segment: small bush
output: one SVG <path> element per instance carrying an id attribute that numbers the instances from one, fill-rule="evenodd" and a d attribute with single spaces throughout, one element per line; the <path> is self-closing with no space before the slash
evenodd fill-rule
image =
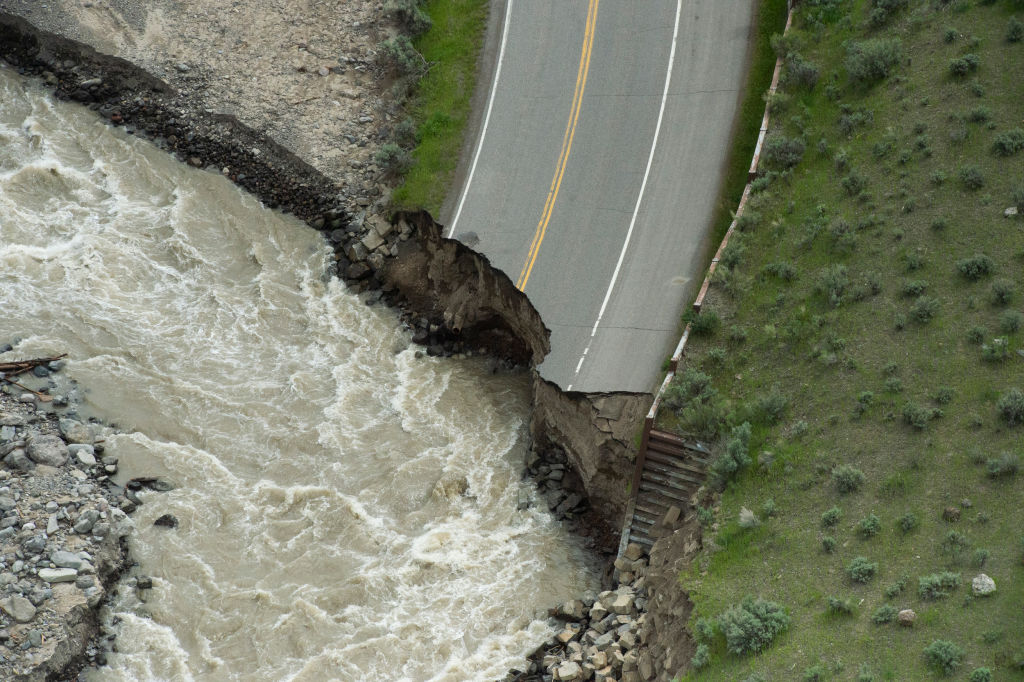
<path id="1" fill-rule="evenodd" d="M 816 64 L 805 59 L 798 52 L 790 52 L 786 58 L 784 83 L 793 87 L 801 87 L 810 90 L 814 88 L 819 78 L 819 70 Z"/>
<path id="2" fill-rule="evenodd" d="M 841 180 L 841 185 L 850 197 L 856 197 L 863 193 L 867 185 L 867 181 L 865 177 L 853 171 L 852 171 Z"/>
<path id="3" fill-rule="evenodd" d="M 718 626 L 725 636 L 728 651 L 739 656 L 748 652 L 757 652 L 768 646 L 774 638 L 790 625 L 790 619 L 781 606 L 771 601 L 746 597 L 741 604 L 732 606 L 719 617 Z"/>
<path id="4" fill-rule="evenodd" d="M 990 553 L 987 549 L 979 548 L 972 554 L 972 563 L 975 567 L 980 568 L 984 567 L 985 564 L 990 556 Z"/>
<path id="5" fill-rule="evenodd" d="M 403 34 L 384 41 L 380 44 L 382 56 L 391 67 L 400 73 L 406 75 L 413 75 L 420 74 L 426 70 L 427 64 L 423 57 L 415 48 L 408 37 Z"/>
<path id="6" fill-rule="evenodd" d="M 1014 477 L 1019 471 L 1020 467 L 1019 460 L 1017 456 L 1010 453 L 1003 453 L 998 457 L 987 460 L 986 465 L 986 473 L 988 477 L 993 479 Z"/>
<path id="7" fill-rule="evenodd" d="M 878 564 L 874 562 L 870 562 L 866 557 L 858 556 L 852 560 L 846 569 L 848 576 L 855 582 L 865 584 L 875 577 L 878 568 Z"/>
<path id="8" fill-rule="evenodd" d="M 842 494 L 847 494 L 855 492 L 860 489 L 866 479 L 863 472 L 849 465 L 844 465 L 836 468 L 832 472 L 832 478 L 838 491 Z"/>
<path id="9" fill-rule="evenodd" d="M 976 281 L 993 273 L 995 267 L 993 262 L 986 254 L 975 254 L 974 256 L 956 261 L 956 267 L 962 276 L 971 281 Z"/>
<path id="10" fill-rule="evenodd" d="M 1014 206 L 1017 208 L 1019 216 L 1024 216 L 1024 185 L 1020 185 L 1013 190 L 1011 197 Z"/>
<path id="11" fill-rule="evenodd" d="M 1005 157 L 1014 155 L 1024 149 L 1024 130 L 1019 128 L 1015 128 L 997 135 L 994 140 L 992 150 L 995 155 Z"/>
<path id="12" fill-rule="evenodd" d="M 1016 332 L 1024 325 L 1024 316 L 1018 310 L 1010 310 L 1004 312 L 999 319 L 1000 330 L 1004 333 L 1008 334 Z"/>
<path id="13" fill-rule="evenodd" d="M 879 519 L 875 514 L 870 514 L 870 515 L 861 520 L 858 525 L 858 532 L 864 539 L 876 536 L 882 527 Z"/>
<path id="14" fill-rule="evenodd" d="M 987 362 L 1002 362 L 1008 357 L 1009 349 L 1009 340 L 1005 337 L 997 337 L 990 342 L 982 345 L 982 359 Z"/>
<path id="15" fill-rule="evenodd" d="M 992 682 L 993 677 L 990 669 L 985 667 L 980 667 L 972 671 L 968 678 L 969 682 Z"/>
<path id="16" fill-rule="evenodd" d="M 938 311 L 940 306 L 939 302 L 936 298 L 927 296 L 920 296 L 911 307 L 910 312 L 913 319 L 919 323 L 924 324 L 930 321 Z"/>
<path id="17" fill-rule="evenodd" d="M 718 315 L 715 311 L 702 308 L 700 312 L 694 313 L 689 321 L 691 326 L 691 333 L 696 336 L 711 336 L 717 331 L 720 325 L 720 319 Z"/>
<path id="18" fill-rule="evenodd" d="M 718 483 L 723 485 L 734 478 L 740 471 L 751 463 L 749 452 L 749 443 L 751 435 L 751 426 L 747 421 L 740 425 L 733 428 L 724 450 L 711 465 L 712 472 Z"/>
<path id="19" fill-rule="evenodd" d="M 386 143 L 381 146 L 374 155 L 374 161 L 386 175 L 393 177 L 403 174 L 411 166 L 412 160 L 410 153 L 393 143 Z"/>
<path id="20" fill-rule="evenodd" d="M 819 274 L 816 289 L 819 293 L 823 295 L 833 307 L 839 306 L 843 300 L 843 296 L 850 283 L 847 273 L 847 269 L 844 265 L 838 264 L 833 264 L 823 269 Z"/>
<path id="21" fill-rule="evenodd" d="M 972 110 L 967 116 L 967 120 L 974 123 L 983 123 L 991 120 L 992 116 L 990 109 L 984 106 L 980 106 Z"/>
<path id="22" fill-rule="evenodd" d="M 961 665 L 964 655 L 963 650 L 952 642 L 941 640 L 935 640 L 924 649 L 925 658 L 928 665 L 940 671 L 945 675 L 950 675 Z"/>
<path id="23" fill-rule="evenodd" d="M 949 596 L 950 592 L 958 587 L 961 583 L 961 577 L 959 573 L 945 572 L 942 573 L 932 574 L 920 577 L 919 582 L 918 593 L 921 598 L 927 600 L 935 600 Z"/>
<path id="24" fill-rule="evenodd" d="M 871 39 L 851 42 L 848 46 L 845 67 L 852 82 L 868 85 L 887 78 L 902 59 L 902 48 L 899 39 Z"/>
<path id="25" fill-rule="evenodd" d="M 681 375 L 677 374 L 666 390 L 663 400 L 666 407 L 673 410 L 678 410 L 684 407 L 692 401 L 698 401 L 705 402 L 714 398 L 717 393 L 711 385 L 711 376 L 690 367 Z"/>
<path id="26" fill-rule="evenodd" d="M 1007 24 L 1006 42 L 1011 43 L 1017 43 L 1024 39 L 1024 24 L 1015 17 L 1011 17 Z"/>
<path id="27" fill-rule="evenodd" d="M 710 400 L 706 402 L 694 402 L 683 409 L 679 414 L 679 423 L 684 432 L 688 433 L 707 440 L 712 440 L 718 437 L 727 415 L 725 406 L 721 401 Z"/>
<path id="28" fill-rule="evenodd" d="M 974 166 L 964 166 L 957 172 L 962 185 L 966 189 L 970 191 L 976 191 L 984 186 L 985 182 L 984 177 L 980 170 Z"/>
<path id="29" fill-rule="evenodd" d="M 837 543 L 834 537 L 830 536 L 824 536 L 822 539 L 822 547 L 825 552 L 830 554 L 834 552 L 836 548 Z"/>
<path id="30" fill-rule="evenodd" d="M 1005 279 L 997 279 L 991 284 L 990 297 L 990 302 L 996 306 L 1004 306 L 1010 303 L 1013 299 L 1015 295 L 1015 287 L 1012 281 Z"/>
<path id="31" fill-rule="evenodd" d="M 921 280 L 910 280 L 903 283 L 901 290 L 901 294 L 906 297 L 916 297 L 921 296 L 928 287 L 928 282 Z"/>
<path id="32" fill-rule="evenodd" d="M 838 524 L 842 517 L 842 512 L 840 508 L 834 506 L 822 514 L 821 521 L 823 527 L 833 527 Z"/>
<path id="33" fill-rule="evenodd" d="M 709 641 L 713 639 L 715 635 L 715 622 L 713 619 L 703 618 L 698 618 L 695 624 L 695 632 L 699 638 L 705 641 Z"/>
<path id="34" fill-rule="evenodd" d="M 890 377 L 886 379 L 884 386 L 885 386 L 885 391 L 889 393 L 899 393 L 903 391 L 902 382 L 898 377 Z"/>
<path id="35" fill-rule="evenodd" d="M 941 415 L 941 411 L 924 407 L 912 402 L 908 402 L 903 407 L 901 412 L 904 423 L 919 430 L 923 430 L 927 425 L 930 420 Z"/>
<path id="36" fill-rule="evenodd" d="M 881 625 L 882 624 L 886 624 L 894 621 L 898 613 L 896 608 L 887 604 L 880 607 L 872 614 L 871 619 L 873 623 Z"/>
<path id="37" fill-rule="evenodd" d="M 907 513 L 900 517 L 897 522 L 898 527 L 902 533 L 906 534 L 911 532 L 919 526 L 919 521 L 914 513 Z"/>
<path id="38" fill-rule="evenodd" d="M 830 614 L 835 615 L 853 615 L 854 607 L 850 600 L 844 600 L 830 596 L 827 600 L 827 609 Z"/>
<path id="39" fill-rule="evenodd" d="M 885 591 L 885 596 L 890 599 L 894 598 L 902 593 L 909 581 L 909 576 L 904 575 L 895 583 L 888 586 Z"/>
<path id="40" fill-rule="evenodd" d="M 932 398 L 937 404 L 945 405 L 951 402 L 955 393 L 953 388 L 948 386 L 943 386 L 938 388 Z"/>
<path id="41" fill-rule="evenodd" d="M 942 553 L 946 554 L 955 562 L 959 562 L 971 544 L 968 539 L 964 534 L 954 530 L 950 530 L 944 538 L 940 546 Z"/>
<path id="42" fill-rule="evenodd" d="M 795 166 L 801 161 L 806 148 L 804 140 L 798 137 L 790 138 L 777 134 L 773 134 L 766 139 L 764 143 L 763 158 L 768 167 L 777 170 L 785 170 Z"/>
<path id="43" fill-rule="evenodd" d="M 797 270 L 787 261 L 769 263 L 761 269 L 762 275 L 775 277 L 784 281 L 793 281 L 797 276 Z"/>
<path id="44" fill-rule="evenodd" d="M 697 647 L 694 655 L 691 660 L 691 664 L 694 670 L 699 670 L 707 666 L 710 661 L 710 650 L 707 644 L 701 643 Z"/>
<path id="45" fill-rule="evenodd" d="M 1015 387 L 1005 392 L 1000 398 L 996 406 L 1007 425 L 1014 426 L 1024 423 L 1024 392 Z"/>
<path id="46" fill-rule="evenodd" d="M 983 327 L 979 326 L 975 326 L 968 330 L 967 337 L 969 342 L 976 344 L 981 344 L 985 338 L 987 330 Z"/>
<path id="47" fill-rule="evenodd" d="M 385 11 L 389 14 L 412 35 L 418 35 L 427 31 L 433 25 L 429 16 L 420 6 L 420 0 L 388 0 L 385 6 Z"/>
<path id="48" fill-rule="evenodd" d="M 980 60 L 978 56 L 974 54 L 966 54 L 961 57 L 951 60 L 949 64 L 949 71 L 954 77 L 961 78 L 967 76 L 968 74 L 977 70 L 980 64 Z"/>

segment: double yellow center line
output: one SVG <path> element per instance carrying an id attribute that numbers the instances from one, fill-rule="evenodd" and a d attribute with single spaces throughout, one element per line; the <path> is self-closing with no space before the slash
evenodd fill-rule
<path id="1" fill-rule="evenodd" d="M 555 172 L 541 217 L 538 223 L 528 255 L 516 285 L 519 290 L 523 291 L 531 273 L 545 235 L 546 231 L 560 187 L 571 149 L 582 102 L 592 52 L 599 0 L 589 0 L 586 25 L 571 110 Z"/>

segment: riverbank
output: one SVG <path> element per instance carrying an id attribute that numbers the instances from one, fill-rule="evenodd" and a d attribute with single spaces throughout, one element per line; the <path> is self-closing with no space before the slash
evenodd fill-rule
<path id="1" fill-rule="evenodd" d="M 4 57 L 23 74 L 39 77 L 61 98 L 74 100 L 92 108 L 112 124 L 146 137 L 187 163 L 225 175 L 272 206 L 293 213 L 324 233 L 335 247 L 335 271 L 370 304 L 382 302 L 401 308 L 417 342 L 431 355 L 488 354 L 513 363 L 536 364 L 547 351 L 547 331 L 533 307 L 504 274 L 491 268 L 486 259 L 458 242 L 442 239 L 438 225 L 427 214 L 407 214 L 390 221 L 374 211 L 375 201 L 354 216 L 330 179 L 282 146 L 231 116 L 207 106 L 198 89 L 185 93 L 134 64 L 97 53 L 90 47 L 38 29 L 11 15 L 0 17 Z M 615 486 L 616 472 L 629 468 L 633 418 L 644 410 L 644 396 L 567 396 L 556 390 L 554 395 L 535 396 L 535 411 L 556 416 L 536 421 L 535 437 L 566 448 L 566 466 L 581 473 L 578 484 L 554 508 L 574 494 L 590 500 L 590 517 L 578 522 L 581 528 L 591 528 L 593 518 L 614 529 L 623 504 L 624 490 Z M 578 502 L 563 511 L 579 516 Z M 556 431 L 551 429 L 556 418 L 561 423 Z M 572 411 L 571 420 L 561 418 Z"/>
<path id="2" fill-rule="evenodd" d="M 0 570 L 0 679 L 28 681 L 73 678 L 83 667 L 104 664 L 110 643 L 100 632 L 99 610 L 130 564 L 126 540 L 132 526 L 126 515 L 137 506 L 123 495 L 127 492 L 110 479 L 117 470 L 117 460 L 103 455 L 104 426 L 76 420 L 75 405 L 50 377 L 60 374 L 62 359 L 39 364 L 32 374 L 8 377 L 53 399 L 45 402 L 31 392 L 3 381 L 0 390 Z M 133 583 L 140 589 L 146 586 L 146 577 L 138 576 Z"/>

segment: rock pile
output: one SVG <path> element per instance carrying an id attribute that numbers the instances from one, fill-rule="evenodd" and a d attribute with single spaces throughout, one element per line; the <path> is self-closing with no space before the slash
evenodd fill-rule
<path id="1" fill-rule="evenodd" d="M 530 664 L 527 671 L 513 671 L 505 678 L 509 682 L 645 682 L 655 677 L 655 667 L 653 659 L 643 646 L 646 619 L 647 589 L 645 578 L 647 563 L 640 545 L 630 544 L 622 556 L 614 562 L 620 578 L 615 589 L 602 592 L 598 595 L 568 602 L 550 614 L 564 622 L 563 629 L 530 657 Z"/>
<path id="2" fill-rule="evenodd" d="M 37 396 L 6 384 L 0 394 L 0 607 L 0 680 L 64 679 L 89 662 L 102 664 L 106 654 L 92 643 L 98 632 L 97 609 L 128 562 L 124 539 L 131 527 L 125 512 L 117 506 L 122 492 L 108 480 L 117 469 L 117 461 L 103 455 L 101 426 L 46 412 L 50 403 L 37 403 Z M 60 368 L 55 364 L 34 376 L 44 377 Z"/>
<path id="3" fill-rule="evenodd" d="M 588 509 L 589 505 L 578 476 L 572 468 L 564 451 L 556 447 L 550 447 L 540 451 L 531 448 L 526 457 L 526 473 L 535 481 L 541 498 L 548 508 L 560 521 L 574 521 Z M 532 503 L 528 495 L 521 491 L 518 503 L 520 509 L 527 509 Z"/>

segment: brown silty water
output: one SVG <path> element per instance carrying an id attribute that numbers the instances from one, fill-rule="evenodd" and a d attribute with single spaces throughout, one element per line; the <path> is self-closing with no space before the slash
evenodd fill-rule
<path id="1" fill-rule="evenodd" d="M 69 352 L 68 374 L 82 386 L 78 411 L 118 423 L 123 432 L 107 440 L 106 452 L 120 458 L 121 476 L 163 475 L 177 487 L 169 493 L 144 493 L 130 547 L 143 572 L 154 577 L 154 588 L 144 604 L 134 590 L 123 589 L 109 616 L 118 618 L 118 652 L 92 680 L 485 680 L 498 678 L 553 633 L 545 609 L 598 587 L 587 554 L 541 507 L 517 510 L 517 496 L 533 485 L 520 480 L 528 405 L 528 379 L 523 373 L 493 373 L 486 358 L 419 359 L 393 311 L 369 306 L 324 274 L 330 251 L 320 235 L 296 220 L 268 210 L 216 174 L 186 168 L 147 143 L 108 127 L 86 109 L 57 102 L 37 86 L 0 70 L 0 344 L 20 340 L 6 358 Z M 181 522 L 175 530 L 154 527 L 153 520 L 170 512 Z"/>

